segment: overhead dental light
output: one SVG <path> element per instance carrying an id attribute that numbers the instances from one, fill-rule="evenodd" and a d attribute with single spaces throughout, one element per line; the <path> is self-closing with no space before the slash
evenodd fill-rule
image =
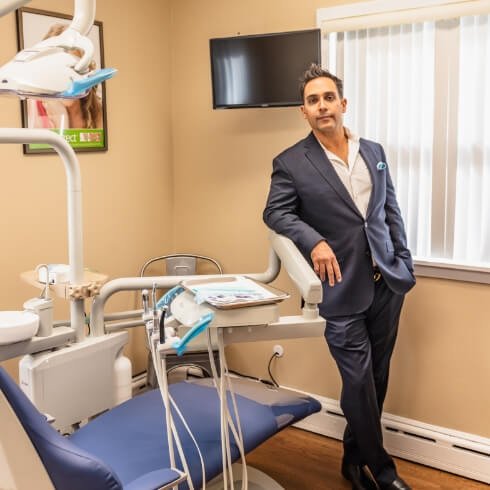
<path id="1" fill-rule="evenodd" d="M 95 15 L 96 0 L 75 0 L 75 13 L 73 21 L 67 29 L 60 35 L 46 39 L 20 52 L 9 62 L 0 68 L 0 93 L 10 93 L 23 97 L 41 97 L 80 98 L 86 96 L 91 87 L 114 76 L 118 71 L 110 68 L 95 70 L 89 68 L 94 52 L 94 48 L 91 40 L 87 36 L 93 24 Z M 0 0 L 0 16 L 28 2 L 30 0 Z M 84 52 L 81 58 L 74 54 L 74 50 Z"/>

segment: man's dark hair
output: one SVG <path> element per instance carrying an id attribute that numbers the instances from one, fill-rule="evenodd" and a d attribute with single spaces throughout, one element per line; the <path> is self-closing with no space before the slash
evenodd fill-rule
<path id="1" fill-rule="evenodd" d="M 314 63 L 312 63 L 309 68 L 305 71 L 300 79 L 300 87 L 301 100 L 304 101 L 304 92 L 306 84 L 311 81 L 317 78 L 324 77 L 333 80 L 337 88 L 338 94 L 341 99 L 343 98 L 343 81 L 328 71 L 323 69 L 322 67 Z"/>

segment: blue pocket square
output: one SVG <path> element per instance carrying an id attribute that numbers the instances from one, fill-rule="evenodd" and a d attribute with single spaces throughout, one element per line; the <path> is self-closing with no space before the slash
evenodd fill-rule
<path id="1" fill-rule="evenodd" d="M 379 161 L 376 166 L 378 171 L 380 171 L 386 169 L 387 165 L 385 162 Z"/>

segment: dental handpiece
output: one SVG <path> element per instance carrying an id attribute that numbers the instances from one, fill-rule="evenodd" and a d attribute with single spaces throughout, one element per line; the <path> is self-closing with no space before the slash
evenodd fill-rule
<path id="1" fill-rule="evenodd" d="M 152 296 L 153 318 L 153 333 L 156 333 L 155 334 L 159 332 L 159 321 L 157 305 L 156 293 L 157 287 L 156 282 L 153 283 L 152 292 Z"/>
<path id="2" fill-rule="evenodd" d="M 149 312 L 149 296 L 147 288 L 142 291 L 142 299 L 143 311 L 145 317 Z"/>
<path id="3" fill-rule="evenodd" d="M 162 309 L 159 325 L 159 328 L 160 344 L 164 344 L 165 342 L 165 320 L 168 308 L 167 304 Z"/>

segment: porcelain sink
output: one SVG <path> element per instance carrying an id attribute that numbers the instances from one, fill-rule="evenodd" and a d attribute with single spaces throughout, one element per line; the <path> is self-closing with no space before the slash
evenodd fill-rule
<path id="1" fill-rule="evenodd" d="M 37 332 L 39 324 L 39 318 L 37 314 L 26 311 L 0 311 L 0 345 L 8 344 L 29 339 L 34 336 Z"/>

